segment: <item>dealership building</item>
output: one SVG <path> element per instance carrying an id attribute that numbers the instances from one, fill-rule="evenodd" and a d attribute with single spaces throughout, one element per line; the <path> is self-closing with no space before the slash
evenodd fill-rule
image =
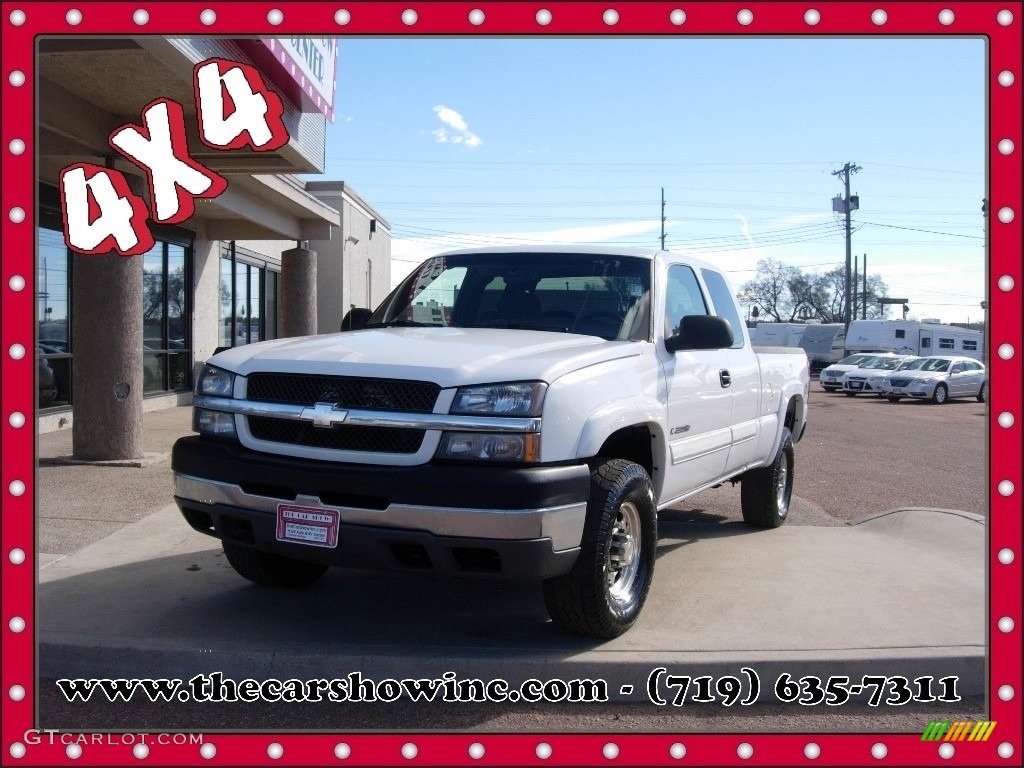
<path id="1" fill-rule="evenodd" d="M 91 38 L 58 37 L 37 40 L 37 345 L 38 423 L 40 431 L 72 429 L 75 459 L 103 461 L 142 457 L 142 416 L 145 411 L 190 403 L 192 382 L 200 366 L 218 349 L 275 338 L 337 331 L 349 308 L 377 305 L 390 289 L 390 223 L 345 182 L 309 178 L 325 171 L 327 126 L 333 115 L 337 45 L 335 39 Z M 143 109 L 157 98 L 171 99 L 183 107 L 190 157 L 228 180 L 227 189 L 216 198 L 195 200 L 195 214 L 175 227 L 147 222 L 156 242 L 143 256 L 81 255 L 69 249 L 65 241 L 59 182 L 61 170 L 75 163 L 91 163 L 124 173 L 133 191 L 149 202 L 148 184 L 142 170 L 113 150 L 107 139 L 114 130 L 129 123 L 141 125 Z M 288 142 L 272 151 L 215 150 L 200 142 L 193 85 L 193 66 L 214 57 L 251 65 L 282 101 Z"/>

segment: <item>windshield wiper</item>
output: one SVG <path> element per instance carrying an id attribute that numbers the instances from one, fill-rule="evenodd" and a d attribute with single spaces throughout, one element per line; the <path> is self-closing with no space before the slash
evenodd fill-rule
<path id="1" fill-rule="evenodd" d="M 529 330 L 570 333 L 568 327 L 556 327 L 544 326 L 522 323 L 510 322 L 508 323 L 478 324 L 463 327 L 489 328 Z"/>
<path id="2" fill-rule="evenodd" d="M 404 319 L 395 319 L 384 323 L 367 323 L 363 328 L 403 327 L 434 327 L 434 324 Z"/>

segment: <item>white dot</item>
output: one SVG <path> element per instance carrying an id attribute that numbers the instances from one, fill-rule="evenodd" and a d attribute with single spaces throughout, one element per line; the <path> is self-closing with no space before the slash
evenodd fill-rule
<path id="1" fill-rule="evenodd" d="M 19 742 L 14 742 L 9 749 L 10 755 L 16 759 L 20 759 L 24 757 L 27 751 L 25 745 Z"/>
<path id="2" fill-rule="evenodd" d="M 1013 631 L 1015 625 L 1014 620 L 1010 617 L 1003 617 L 999 619 L 997 626 L 1002 633 L 1007 634 Z"/>
<path id="3" fill-rule="evenodd" d="M 949 742 L 941 744 L 938 750 L 938 753 L 940 757 L 947 760 L 953 757 L 955 753 L 955 749 L 953 745 Z"/>
<path id="4" fill-rule="evenodd" d="M 9 16 L 10 23 L 15 26 L 20 26 L 24 24 L 26 20 L 26 16 L 25 12 L 19 9 L 16 9 L 11 12 Z"/>
<path id="5" fill-rule="evenodd" d="M 67 757 L 70 759 L 75 760 L 81 757 L 83 751 L 81 746 L 75 743 L 72 743 L 67 745 L 65 752 Z"/>
<path id="6" fill-rule="evenodd" d="M 545 760 L 551 757 L 552 753 L 552 747 L 547 743 L 540 743 L 536 748 L 535 752 L 538 758 Z"/>
<path id="7" fill-rule="evenodd" d="M 135 757 L 140 760 L 144 760 L 149 756 L 150 748 L 144 743 L 139 743 L 134 745 L 132 752 Z"/>
<path id="8" fill-rule="evenodd" d="M 819 745 L 815 743 L 810 743 L 805 746 L 804 753 L 808 759 L 817 759 L 821 753 L 821 749 Z"/>
<path id="9" fill-rule="evenodd" d="M 9 491 L 12 495 L 17 497 L 23 495 L 25 491 L 25 485 L 23 481 L 19 480 L 13 480 L 9 485 Z"/>
<path id="10" fill-rule="evenodd" d="M 9 350 L 9 354 L 11 358 L 15 360 L 19 360 L 23 358 L 25 354 L 25 346 L 16 343 L 11 346 Z"/>
<path id="11" fill-rule="evenodd" d="M 274 742 L 267 747 L 267 755 L 272 759 L 276 760 L 281 758 L 284 753 L 284 747 L 280 743 Z"/>
<path id="12" fill-rule="evenodd" d="M 25 219 L 26 215 L 24 209 L 20 207 L 13 207 L 9 213 L 9 219 L 16 224 L 22 223 Z"/>
<path id="13" fill-rule="evenodd" d="M 200 14 L 200 19 L 201 23 L 208 26 L 212 25 L 216 22 L 217 16 L 215 11 L 211 9 L 205 9 Z"/>
<path id="14" fill-rule="evenodd" d="M 1003 685 L 998 689 L 997 696 L 1003 701 L 1010 701 L 1014 698 L 1015 692 L 1012 686 L 1008 685 Z"/>
<path id="15" fill-rule="evenodd" d="M 1015 79 L 1013 73 L 1007 70 L 1005 70 L 1000 72 L 997 79 L 998 79 L 999 84 L 1005 87 L 1009 87 L 1013 84 Z"/>
<path id="16" fill-rule="evenodd" d="M 150 21 L 150 14 L 144 9 L 137 9 L 133 14 L 133 22 L 139 26 L 144 26 Z"/>
<path id="17" fill-rule="evenodd" d="M 482 9 L 475 9 L 470 12 L 469 16 L 469 20 L 471 24 L 478 26 L 482 24 L 485 19 L 485 15 Z"/>
<path id="18" fill-rule="evenodd" d="M 1002 480 L 998 485 L 998 491 L 1002 496 L 1007 497 L 1012 495 L 1014 491 L 1014 485 L 1011 481 L 1007 480 Z"/>
<path id="19" fill-rule="evenodd" d="M 999 279 L 997 284 L 1000 290 L 1007 292 L 1011 291 L 1014 288 L 1015 282 L 1013 277 L 1009 275 L 1002 275 Z"/>
<path id="20" fill-rule="evenodd" d="M 12 86 L 17 87 L 23 86 L 26 80 L 24 73 L 19 70 L 14 70 L 9 76 L 9 81 Z"/>
<path id="21" fill-rule="evenodd" d="M 871 753 L 873 757 L 879 760 L 884 759 L 886 756 L 888 751 L 886 745 L 880 742 L 874 744 L 871 749 Z"/>
<path id="22" fill-rule="evenodd" d="M 1014 142 L 1010 139 L 1003 139 L 998 142 L 998 149 L 1001 154 L 1005 155 L 1009 155 L 1013 153 L 1014 149 Z"/>
<path id="23" fill-rule="evenodd" d="M 19 275 L 15 275 L 10 278 L 9 282 L 9 286 L 13 291 L 18 292 L 24 289 L 25 285 L 25 279 Z"/>
<path id="24" fill-rule="evenodd" d="M 25 562 L 26 556 L 25 552 L 20 548 L 13 548 L 9 554 L 9 559 L 12 564 L 16 565 L 20 565 Z"/>
<path id="25" fill-rule="evenodd" d="M 1006 9 L 999 11 L 996 18 L 998 23 L 1003 26 L 1009 26 L 1013 21 L 1013 13 Z"/>
<path id="26" fill-rule="evenodd" d="M 12 139 L 9 144 L 9 149 L 10 153 L 17 156 L 23 154 L 26 148 L 25 142 L 20 139 Z"/>
<path id="27" fill-rule="evenodd" d="M 670 748 L 669 753 L 672 758 L 678 760 L 682 759 L 686 754 L 686 747 L 681 743 L 676 742 Z"/>
<path id="28" fill-rule="evenodd" d="M 603 754 L 606 759 L 613 760 L 619 756 L 619 747 L 613 743 L 606 743 L 603 748 Z"/>
<path id="29" fill-rule="evenodd" d="M 212 743 L 204 743 L 200 748 L 200 755 L 205 759 L 209 760 L 216 756 L 217 751 L 216 746 Z"/>
<path id="30" fill-rule="evenodd" d="M 752 23 L 753 19 L 753 13 L 748 9 L 743 9 L 738 12 L 737 17 L 738 22 L 742 25 L 748 25 Z"/>
<path id="31" fill-rule="evenodd" d="M 1003 742 L 998 746 L 997 751 L 998 755 L 1004 759 L 1008 759 L 1013 756 L 1014 752 L 1014 748 L 1011 744 L 1007 742 Z"/>
<path id="32" fill-rule="evenodd" d="M 75 26 L 81 23 L 83 16 L 80 10 L 76 9 L 70 9 L 66 14 L 66 20 L 69 25 Z"/>
<path id="33" fill-rule="evenodd" d="M 402 746 L 401 752 L 404 758 L 411 760 L 415 758 L 418 754 L 418 750 L 417 746 L 413 743 L 407 743 Z"/>
<path id="34" fill-rule="evenodd" d="M 821 13 L 815 9 L 810 9 L 804 13 L 804 17 L 805 23 L 812 26 L 817 25 L 821 19 Z"/>
<path id="35" fill-rule="evenodd" d="M 344 26 L 350 23 L 351 19 L 351 14 L 348 10 L 340 9 L 334 13 L 334 19 L 336 24 Z"/>
<path id="36" fill-rule="evenodd" d="M 409 26 L 414 25 L 418 19 L 418 15 L 416 11 L 412 9 L 408 9 L 402 12 L 402 22 Z"/>
<path id="37" fill-rule="evenodd" d="M 468 752 L 469 755 L 472 759 L 477 760 L 481 759 L 485 753 L 485 748 L 481 743 L 477 742 L 470 745 Z"/>
<path id="38" fill-rule="evenodd" d="M 273 9 L 268 12 L 267 17 L 268 22 L 273 25 L 280 25 L 284 19 L 284 13 L 279 9 Z"/>
<path id="39" fill-rule="evenodd" d="M 20 685 L 13 685 L 9 690 L 9 696 L 12 701 L 19 701 L 23 700 L 26 694 L 25 688 Z M 1011 698 L 1012 696 L 1012 688 L 1011 690 Z"/>
<path id="40" fill-rule="evenodd" d="M 670 20 L 672 24 L 679 26 L 685 23 L 686 19 L 686 13 L 681 9 L 674 9 L 670 14 Z"/>
<path id="41" fill-rule="evenodd" d="M 1002 548 L 998 554 L 998 559 L 1001 564 L 1006 565 L 1012 564 L 1015 558 L 1014 551 L 1008 548 Z"/>
<path id="42" fill-rule="evenodd" d="M 26 419 L 23 413 L 19 412 L 15 412 L 10 415 L 9 420 L 9 424 L 13 427 L 17 429 L 21 428 L 26 423 Z"/>
<path id="43" fill-rule="evenodd" d="M 871 19 L 874 24 L 879 26 L 884 25 L 887 21 L 887 13 L 882 9 L 877 9 L 871 13 Z"/>
<path id="44" fill-rule="evenodd" d="M 619 13 L 613 9 L 609 9 L 603 12 L 603 22 L 608 26 L 613 26 L 617 24 L 619 20 Z"/>
<path id="45" fill-rule="evenodd" d="M 551 23 L 552 19 L 552 13 L 546 9 L 542 9 L 537 12 L 536 16 L 536 20 L 538 24 L 545 26 Z"/>
<path id="46" fill-rule="evenodd" d="M 1005 223 L 1009 223 L 1013 221 L 1014 217 L 1014 211 L 1008 207 L 1004 207 L 999 210 L 998 215 L 1000 222 Z"/>
<path id="47" fill-rule="evenodd" d="M 26 625 L 24 619 L 16 616 L 12 618 L 9 622 L 9 627 L 13 633 L 18 633 L 24 631 Z"/>
<path id="48" fill-rule="evenodd" d="M 751 744 L 744 742 L 737 747 L 737 754 L 740 758 L 745 760 L 750 758 L 753 756 L 754 750 Z"/>
<path id="49" fill-rule="evenodd" d="M 955 15 L 953 11 L 949 9 L 944 9 L 939 13 L 938 18 L 940 23 L 946 26 L 951 25 L 955 19 Z"/>
<path id="50" fill-rule="evenodd" d="M 1009 360 L 1013 358 L 1014 354 L 1014 349 L 1012 345 L 1008 344 L 1001 344 L 998 349 L 998 353 L 999 357 L 1005 360 Z"/>

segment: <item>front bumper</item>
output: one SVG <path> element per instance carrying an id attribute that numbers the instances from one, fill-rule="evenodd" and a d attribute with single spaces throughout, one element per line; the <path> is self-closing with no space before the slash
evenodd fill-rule
<path id="1" fill-rule="evenodd" d="M 298 559 L 349 567 L 440 571 L 464 575 L 492 576 L 514 579 L 541 579 L 569 572 L 578 554 L 589 495 L 589 468 L 585 465 L 518 467 L 435 465 L 400 467 L 318 462 L 255 452 L 236 444 L 193 436 L 179 439 L 172 452 L 176 502 L 192 528 L 223 540 Z M 335 510 L 341 514 L 336 548 L 303 545 L 276 539 L 278 504 Z"/>

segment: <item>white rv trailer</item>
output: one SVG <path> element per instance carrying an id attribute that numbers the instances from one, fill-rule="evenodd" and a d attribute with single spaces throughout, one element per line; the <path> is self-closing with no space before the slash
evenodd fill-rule
<path id="1" fill-rule="evenodd" d="M 808 323 L 797 345 L 805 350 L 812 371 L 818 371 L 831 364 L 839 361 L 844 356 L 845 342 L 845 331 L 843 323 Z"/>
<path id="2" fill-rule="evenodd" d="M 801 323 L 763 322 L 759 322 L 751 332 L 751 342 L 753 346 L 776 347 L 794 347 L 799 346 L 799 342 L 807 326 Z"/>
<path id="3" fill-rule="evenodd" d="M 980 331 L 945 325 L 937 321 L 877 320 L 852 320 L 845 341 L 846 353 L 865 352 L 891 352 L 899 354 L 926 356 L 947 354 L 968 357 L 979 360 L 984 360 L 984 334 Z"/>

